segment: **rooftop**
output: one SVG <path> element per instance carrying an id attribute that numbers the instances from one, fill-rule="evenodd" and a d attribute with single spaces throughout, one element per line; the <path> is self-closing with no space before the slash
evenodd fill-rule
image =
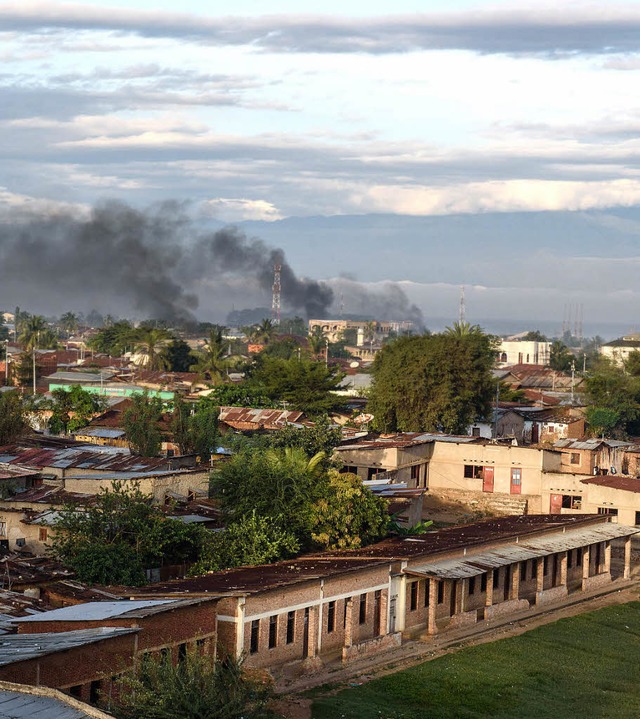
<path id="1" fill-rule="evenodd" d="M 482 443 L 482 438 L 465 435 L 453 435 L 433 433 L 408 432 L 389 436 L 382 436 L 375 439 L 360 441 L 349 444 L 344 444 L 335 448 L 336 451 L 349 451 L 355 449 L 373 449 L 400 448 L 416 446 L 437 441 L 453 443 Z"/>
<path id="2" fill-rule="evenodd" d="M 81 702 L 65 695 L 62 692 L 45 687 L 37 687 L 15 684 L 7 682 L 0 682 L 0 719 L 96 719 L 100 718 L 109 719 L 110 715 L 91 707 L 84 708 Z"/>
<path id="3" fill-rule="evenodd" d="M 139 630 L 126 627 L 101 627 L 67 632 L 49 633 L 15 634 L 0 635 L 0 667 L 68 650 L 102 641 L 116 637 L 134 633 Z"/>
<path id="4" fill-rule="evenodd" d="M 593 476 L 581 481 L 581 483 L 636 493 L 640 493 L 640 479 L 632 477 L 617 475 L 606 475 L 604 476 Z"/>

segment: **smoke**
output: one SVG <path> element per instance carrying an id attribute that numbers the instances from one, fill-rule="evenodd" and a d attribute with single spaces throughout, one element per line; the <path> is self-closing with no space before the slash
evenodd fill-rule
<path id="1" fill-rule="evenodd" d="M 264 297 L 272 292 L 274 264 L 281 265 L 281 296 L 283 309 L 313 317 L 328 316 L 334 303 L 334 291 L 329 283 L 297 276 L 281 249 L 271 247 L 258 239 L 249 238 L 238 229 L 232 227 L 209 233 L 201 232 L 188 216 L 186 206 L 173 202 L 164 203 L 144 212 L 132 208 L 121 202 L 110 201 L 97 206 L 85 218 L 71 212 L 35 216 L 26 221 L 0 224 L 0 306 L 20 303 L 28 307 L 38 304 L 46 314 L 68 309 L 85 310 L 95 307 L 108 312 L 114 306 L 149 317 L 176 322 L 192 320 L 209 287 L 217 298 L 233 295 L 240 283 L 246 285 L 248 299 L 253 286 Z M 339 280 L 337 286 L 347 311 L 374 314 L 380 319 L 412 319 L 420 314 L 397 284 L 389 283 L 372 291 L 355 281 Z"/>

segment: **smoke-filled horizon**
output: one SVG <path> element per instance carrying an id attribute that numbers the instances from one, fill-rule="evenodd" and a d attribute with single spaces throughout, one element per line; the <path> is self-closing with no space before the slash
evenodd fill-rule
<path id="1" fill-rule="evenodd" d="M 283 310 L 304 314 L 306 318 L 321 318 L 335 312 L 336 291 L 340 293 L 340 309 L 347 312 L 365 311 L 381 320 L 411 320 L 422 326 L 422 314 L 396 283 L 386 283 L 379 292 L 353 280 L 322 281 L 298 276 L 288 262 L 283 250 L 250 237 L 234 226 L 211 232 L 202 232 L 188 215 L 183 205 L 171 201 L 143 211 L 120 202 L 108 201 L 94 207 L 87 218 L 70 213 L 44 214 L 0 225 L 0 307 L 28 306 L 48 315 L 66 310 L 87 311 L 94 308 L 113 313 L 136 312 L 146 317 L 178 322 L 209 318 L 212 312 L 221 314 L 221 306 L 245 302 L 248 308 L 271 294 L 275 264 L 281 264 L 281 300 Z"/>

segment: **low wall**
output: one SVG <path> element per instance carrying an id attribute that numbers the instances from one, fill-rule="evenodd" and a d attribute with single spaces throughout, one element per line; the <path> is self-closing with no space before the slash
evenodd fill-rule
<path id="1" fill-rule="evenodd" d="M 611 583 L 612 579 L 611 574 L 607 572 L 607 573 L 600 574 L 583 579 L 582 588 L 583 591 L 587 591 L 599 588 L 607 585 Z"/>
<path id="2" fill-rule="evenodd" d="M 513 614 L 522 611 L 527 611 L 530 607 L 530 602 L 524 599 L 509 600 L 485 607 L 484 612 L 484 620 L 490 620 Z"/>
<path id="3" fill-rule="evenodd" d="M 342 651 L 342 662 L 347 663 L 378 652 L 393 649 L 401 646 L 402 642 L 401 633 L 394 633 L 385 635 L 353 645 L 349 647 L 344 647 Z"/>
<path id="4" fill-rule="evenodd" d="M 476 624 L 478 615 L 477 610 L 473 610 L 454 615 L 446 628 L 457 628 L 469 626 Z"/>
<path id="5" fill-rule="evenodd" d="M 537 592 L 535 602 L 536 606 L 542 606 L 564 600 L 568 595 L 568 589 L 566 585 L 562 585 L 557 587 Z"/>

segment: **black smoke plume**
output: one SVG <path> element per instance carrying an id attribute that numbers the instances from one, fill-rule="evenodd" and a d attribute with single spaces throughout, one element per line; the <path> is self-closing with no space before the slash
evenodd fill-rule
<path id="1" fill-rule="evenodd" d="M 260 240 L 248 238 L 240 230 L 232 227 L 209 233 L 200 231 L 187 215 L 185 206 L 170 201 L 144 212 L 134 209 L 123 203 L 111 201 L 95 207 L 87 218 L 67 214 L 33 217 L 26 221 L 0 223 L 0 307 L 8 307 L 17 302 L 50 314 L 65 309 L 105 308 L 115 303 L 127 309 L 132 309 L 144 316 L 176 322 L 190 321 L 201 303 L 203 282 L 213 286 L 219 296 L 240 281 L 259 289 L 264 296 L 271 293 L 275 264 L 281 265 L 281 295 L 283 309 L 304 314 L 309 318 L 327 316 L 334 301 L 334 291 L 328 283 L 297 276 L 287 261 L 282 250 L 268 246 Z M 359 283 L 351 282 L 340 290 L 357 300 L 356 304 L 380 312 L 380 319 L 388 318 L 389 310 L 406 312 L 410 305 L 401 289 L 371 294 Z"/>

